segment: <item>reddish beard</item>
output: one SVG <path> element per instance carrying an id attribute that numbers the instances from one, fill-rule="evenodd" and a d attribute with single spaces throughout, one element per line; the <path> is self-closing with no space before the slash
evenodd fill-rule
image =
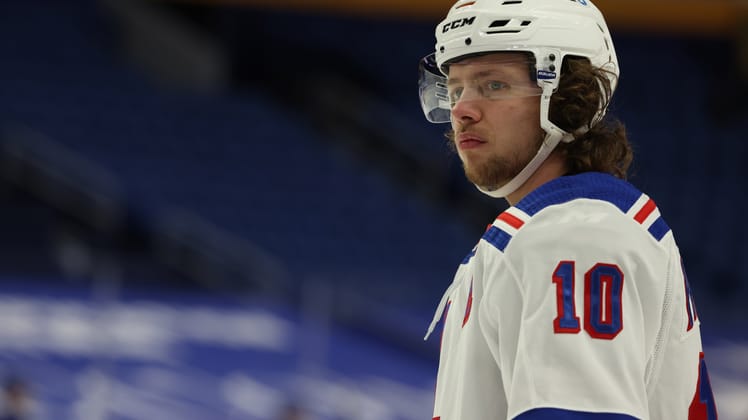
<path id="1" fill-rule="evenodd" d="M 463 160 L 463 168 L 466 176 L 472 183 L 481 187 L 487 190 L 494 190 L 499 188 L 506 184 L 520 172 L 530 159 L 523 159 L 515 155 L 510 158 L 495 156 L 488 157 L 478 162 L 468 163 Z"/>
<path id="2" fill-rule="evenodd" d="M 463 169 L 468 180 L 486 190 L 495 190 L 505 185 L 510 181 L 530 162 L 537 152 L 544 139 L 544 133 L 538 140 L 536 147 L 526 150 L 513 150 L 509 156 L 501 156 L 494 154 L 491 156 L 485 156 L 481 159 L 470 162 L 463 160 Z M 457 152 L 455 141 L 456 134 L 451 131 L 446 135 L 450 140 L 450 147 L 453 151 Z"/>

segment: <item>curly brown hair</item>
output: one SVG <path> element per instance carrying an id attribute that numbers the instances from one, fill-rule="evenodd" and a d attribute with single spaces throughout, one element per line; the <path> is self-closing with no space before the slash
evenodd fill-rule
<path id="1" fill-rule="evenodd" d="M 607 70 L 592 66 L 587 58 L 569 56 L 564 59 L 558 88 L 551 99 L 549 119 L 560 128 L 571 133 L 583 128 L 590 129 L 585 134 L 576 135 L 573 142 L 559 144 L 558 148 L 565 156 L 568 170 L 567 175 L 593 171 L 608 173 L 622 179 L 626 179 L 628 169 L 633 159 L 633 151 L 627 137 L 624 125 L 617 119 L 607 116 L 601 121 L 593 125 L 596 114 L 601 107 L 607 108 L 612 97 L 612 89 Z"/>

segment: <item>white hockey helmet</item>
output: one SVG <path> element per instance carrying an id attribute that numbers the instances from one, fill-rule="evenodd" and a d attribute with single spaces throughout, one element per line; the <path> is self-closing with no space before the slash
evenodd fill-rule
<path id="1" fill-rule="evenodd" d="M 558 87 L 562 62 L 566 56 L 586 57 L 594 67 L 604 68 L 610 80 L 611 92 L 615 90 L 619 73 L 618 61 L 607 25 L 600 11 L 588 0 L 458 0 L 451 8 L 446 18 L 436 28 L 436 51 L 421 60 L 419 71 L 419 94 L 422 107 L 427 119 L 432 122 L 449 122 L 451 117 L 451 102 L 446 91 L 446 82 L 450 64 L 472 56 L 496 52 L 526 52 L 533 56 L 537 84 L 542 90 L 540 105 L 540 125 L 546 133 L 545 139 L 537 154 L 515 178 L 497 190 L 487 191 L 478 186 L 481 191 L 493 197 L 504 197 L 514 191 L 525 182 L 547 157 L 560 141 L 569 142 L 574 141 L 574 135 L 559 128 L 549 120 L 550 98 Z M 603 103 L 592 124 L 599 122 L 607 111 Z M 580 127 L 574 134 L 583 134 L 589 127 Z"/>

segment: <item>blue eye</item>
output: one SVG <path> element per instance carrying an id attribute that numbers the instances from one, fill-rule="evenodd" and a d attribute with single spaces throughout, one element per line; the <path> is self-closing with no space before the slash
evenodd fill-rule
<path id="1" fill-rule="evenodd" d="M 456 103 L 460 98 L 463 92 L 463 88 L 462 87 L 458 87 L 449 92 L 449 98 L 452 105 L 453 107 Z"/>
<path id="2" fill-rule="evenodd" d="M 505 89 L 509 87 L 508 85 L 502 82 L 496 81 L 490 81 L 486 83 L 486 88 L 487 86 L 488 90 L 493 91 Z"/>

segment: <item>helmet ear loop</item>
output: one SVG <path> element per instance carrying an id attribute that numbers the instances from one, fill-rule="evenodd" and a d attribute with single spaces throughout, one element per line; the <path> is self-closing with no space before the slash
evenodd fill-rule
<path id="1" fill-rule="evenodd" d="M 546 134 L 544 141 L 545 144 L 554 148 L 560 142 L 568 143 L 572 142 L 575 138 L 573 134 L 565 131 L 550 121 L 550 105 L 552 96 L 556 88 L 554 83 L 546 82 L 542 84 L 542 91 L 540 105 L 540 125 Z"/>

